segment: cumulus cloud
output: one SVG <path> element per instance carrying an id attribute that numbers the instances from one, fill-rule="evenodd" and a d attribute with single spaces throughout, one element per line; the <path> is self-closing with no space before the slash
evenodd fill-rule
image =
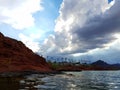
<path id="1" fill-rule="evenodd" d="M 38 42 L 34 40 L 40 38 L 39 33 L 38 35 L 34 34 L 31 34 L 28 36 L 21 33 L 20 32 L 19 37 L 24 44 L 34 52 L 38 52 L 40 50 L 40 46 L 39 42 Z"/>
<path id="2" fill-rule="evenodd" d="M 114 34 L 119 33 L 120 33 L 120 10 L 119 8 L 120 4 L 120 0 L 115 0 L 111 2 L 113 3 L 108 4 L 108 0 L 99 0 L 101 1 L 95 0 L 91 0 L 93 1 L 87 0 L 79 0 L 81 1 L 75 0 L 63 0 L 63 2 L 60 9 L 60 15 L 57 19 L 56 22 L 55 31 L 55 35 L 53 36 L 49 36 L 49 37 L 42 46 L 45 47 L 45 51 L 43 49 L 44 53 L 46 51 L 47 53 L 52 54 L 50 53 L 59 54 L 64 54 L 62 55 L 69 54 L 84 53 L 95 49 L 98 48 L 104 48 L 108 47 L 107 45 L 113 42 L 116 38 L 115 36 L 114 38 Z"/>
<path id="3" fill-rule="evenodd" d="M 35 20 L 33 16 L 33 14 L 37 12 L 38 11 L 43 10 L 43 6 L 42 8 L 41 3 L 42 3 L 41 0 L 0 0 L 0 23 L 3 23 L 11 25 L 13 28 L 18 29 L 22 29 L 30 27 L 34 25 Z"/>

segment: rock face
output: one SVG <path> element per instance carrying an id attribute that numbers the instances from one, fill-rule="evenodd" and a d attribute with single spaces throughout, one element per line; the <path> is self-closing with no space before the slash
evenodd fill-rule
<path id="1" fill-rule="evenodd" d="M 21 41 L 18 41 L 14 39 L 7 37 L 5 37 L 1 32 L 0 35 L 0 72 L 12 72 L 10 71 L 14 72 L 19 71 L 17 72 L 22 71 L 34 71 L 45 72 L 49 72 L 51 71 L 50 67 L 46 62 L 44 58 L 32 52 L 32 50 L 31 50 L 24 45 Z"/>

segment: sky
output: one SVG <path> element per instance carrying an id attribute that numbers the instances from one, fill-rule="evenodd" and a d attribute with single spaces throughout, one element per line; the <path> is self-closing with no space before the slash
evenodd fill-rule
<path id="1" fill-rule="evenodd" d="M 94 61 L 100 59 L 110 63 L 120 63 L 120 55 L 119 57 L 120 49 L 120 7 L 119 9 L 120 4 L 120 0 L 8 0 L 0 0 L 0 32 L 1 32 L 6 36 L 16 39 L 23 42 L 26 46 L 33 50 L 33 52 L 37 53 L 44 56 L 55 56 L 72 57 L 76 59 L 88 59 L 92 61 Z"/>

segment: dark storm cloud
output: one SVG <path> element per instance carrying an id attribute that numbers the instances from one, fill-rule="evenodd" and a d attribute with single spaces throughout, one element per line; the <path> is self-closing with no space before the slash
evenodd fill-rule
<path id="1" fill-rule="evenodd" d="M 77 25 L 76 25 L 73 27 L 71 28 L 74 29 L 72 32 L 74 36 L 77 36 L 77 38 L 73 38 L 73 43 L 79 43 L 77 44 L 82 43 L 84 46 L 83 51 L 87 51 L 95 48 L 100 48 L 104 47 L 104 44 L 111 43 L 114 39 L 115 41 L 115 37 L 112 36 L 115 35 L 113 34 L 120 33 L 120 8 L 117 7 L 120 6 L 120 1 L 116 1 L 115 5 L 112 7 L 111 8 L 111 9 L 105 12 L 105 14 L 100 15 L 102 16 L 96 16 L 92 18 L 86 22 L 84 27 L 81 28 Z M 81 51 L 81 48 L 80 49 Z"/>

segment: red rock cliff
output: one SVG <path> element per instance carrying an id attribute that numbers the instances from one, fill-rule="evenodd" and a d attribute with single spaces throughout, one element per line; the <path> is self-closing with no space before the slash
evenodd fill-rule
<path id="1" fill-rule="evenodd" d="M 47 72 L 51 71 L 50 67 L 49 66 L 46 62 L 44 58 L 32 52 L 32 50 L 31 50 L 24 45 L 21 41 L 18 41 L 14 39 L 7 37 L 5 37 L 1 32 L 0 34 L 0 72 L 18 71 L 32 71 L 30 70 L 34 71 Z"/>

